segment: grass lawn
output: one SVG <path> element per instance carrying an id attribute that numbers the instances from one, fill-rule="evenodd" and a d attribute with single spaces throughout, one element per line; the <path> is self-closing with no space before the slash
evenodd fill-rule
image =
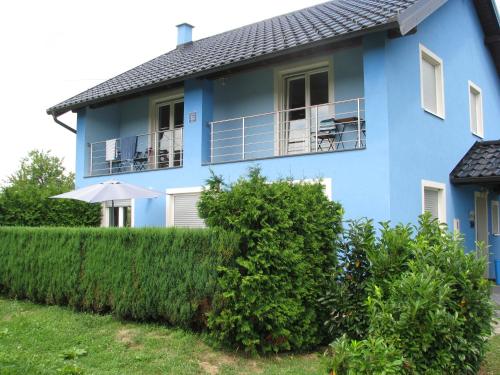
<path id="1" fill-rule="evenodd" d="M 205 342 L 203 336 L 153 324 L 141 324 L 119 321 L 108 315 L 103 316 L 84 313 L 75 313 L 68 309 L 55 306 L 48 307 L 22 301 L 15 301 L 0 297 L 0 375 L 15 374 L 210 374 L 262 374 L 266 375 L 279 374 L 322 374 L 323 370 L 319 353 L 304 355 L 284 355 L 261 358 L 250 358 L 212 349 Z M 490 350 L 480 375 L 500 375 L 500 336 L 495 336 L 490 343 Z"/>
<path id="2" fill-rule="evenodd" d="M 479 373 L 482 375 L 500 375 L 500 335 L 497 335 L 490 340 L 490 350 L 487 355 L 482 371 Z"/>
<path id="3" fill-rule="evenodd" d="M 319 354 L 274 356 L 263 358 L 251 358 L 215 350 L 206 345 L 202 336 L 153 324 L 139 324 L 119 321 L 110 316 L 104 316 L 82 313 L 75 313 L 68 309 L 54 306 L 48 307 L 22 301 L 16 301 L 0 298 L 0 374 L 173 374 L 268 374 L 322 374 L 322 368 Z"/>

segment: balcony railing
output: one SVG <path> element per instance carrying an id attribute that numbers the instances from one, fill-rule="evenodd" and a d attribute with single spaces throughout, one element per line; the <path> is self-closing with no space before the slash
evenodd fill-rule
<path id="1" fill-rule="evenodd" d="M 220 163 L 292 155 L 347 150 L 362 149 L 366 147 L 366 135 L 364 103 L 364 97 L 350 100 L 340 101 L 324 104 L 278 111 L 211 122 L 210 127 L 210 163 Z"/>
<path id="2" fill-rule="evenodd" d="M 90 152 L 89 175 L 92 176 L 107 175 L 177 167 L 183 166 L 183 128 L 180 127 L 175 129 L 137 135 L 137 136 L 117 138 L 90 144 Z"/>

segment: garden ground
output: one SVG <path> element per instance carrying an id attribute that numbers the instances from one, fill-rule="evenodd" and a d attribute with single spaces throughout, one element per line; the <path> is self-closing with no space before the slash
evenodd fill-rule
<path id="1" fill-rule="evenodd" d="M 119 321 L 110 316 L 73 312 L 67 308 L 42 306 L 27 302 L 0 298 L 0 374 L 151 374 L 285 374 L 323 374 L 320 353 L 297 355 L 285 355 L 251 358 L 212 349 L 208 346 L 206 337 L 154 324 L 142 324 Z M 481 375 L 500 374 L 500 335 L 491 339 L 491 348 Z"/>

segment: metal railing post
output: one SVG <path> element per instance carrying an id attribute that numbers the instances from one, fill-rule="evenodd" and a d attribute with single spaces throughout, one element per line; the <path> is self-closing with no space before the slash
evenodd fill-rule
<path id="1" fill-rule="evenodd" d="M 92 176 L 93 172 L 93 145 L 91 142 L 90 147 L 90 160 L 89 171 L 89 175 Z"/>
<path id="2" fill-rule="evenodd" d="M 318 112 L 319 106 L 316 106 L 315 123 L 315 152 L 318 152 Z"/>
<path id="3" fill-rule="evenodd" d="M 213 163 L 214 161 L 214 126 L 213 122 L 210 122 L 210 163 Z"/>
<path id="4" fill-rule="evenodd" d="M 169 161 L 169 167 L 173 167 L 174 165 L 174 161 L 175 155 L 174 157 L 175 149 L 175 127 L 174 129 L 169 131 L 171 133 L 170 142 Z"/>
<path id="5" fill-rule="evenodd" d="M 245 160 L 245 119 L 243 116 L 242 121 L 242 160 Z"/>
<path id="6" fill-rule="evenodd" d="M 154 158 L 153 169 L 157 169 L 157 158 L 158 140 L 158 132 L 154 132 L 153 135 L 154 144 L 153 147 L 153 156 Z"/>
<path id="7" fill-rule="evenodd" d="M 357 148 L 361 148 L 361 127 L 360 110 L 360 98 L 357 98 Z"/>

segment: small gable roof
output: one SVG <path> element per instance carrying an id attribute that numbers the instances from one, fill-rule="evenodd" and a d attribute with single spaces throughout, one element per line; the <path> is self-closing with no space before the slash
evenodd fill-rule
<path id="1" fill-rule="evenodd" d="M 491 141 L 475 142 L 453 170 L 450 174 L 450 179 L 453 184 L 500 184 L 500 140 Z"/>

